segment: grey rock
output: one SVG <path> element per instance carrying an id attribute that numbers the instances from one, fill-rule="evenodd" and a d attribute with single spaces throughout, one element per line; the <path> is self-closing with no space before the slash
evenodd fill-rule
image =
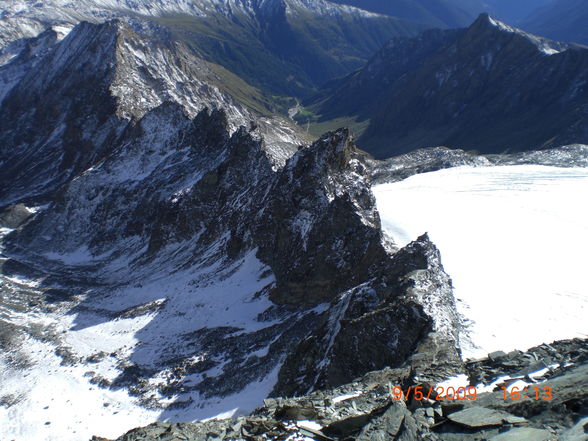
<path id="1" fill-rule="evenodd" d="M 498 426 L 505 424 L 522 424 L 527 422 L 526 419 L 501 411 L 476 406 L 449 414 L 448 419 L 453 422 L 468 428 L 480 428 Z"/>
<path id="2" fill-rule="evenodd" d="M 500 359 L 504 358 L 508 355 L 505 352 L 501 351 L 496 351 L 489 354 L 488 353 L 488 358 L 492 361 L 496 361 Z"/>
<path id="3" fill-rule="evenodd" d="M 562 433 L 560 441 L 588 441 L 588 417 L 585 417 L 580 420 L 572 427 Z"/>
<path id="4" fill-rule="evenodd" d="M 395 402 L 380 416 L 375 418 L 362 428 L 361 432 L 356 436 L 356 441 L 385 441 L 395 439 L 402 426 L 404 419 L 409 412 L 406 407 L 402 402 Z"/>
<path id="5" fill-rule="evenodd" d="M 551 441 L 556 439 L 553 434 L 546 430 L 537 429 L 535 428 L 526 427 L 524 428 L 513 428 L 505 432 L 495 436 L 489 439 L 489 441 Z"/>

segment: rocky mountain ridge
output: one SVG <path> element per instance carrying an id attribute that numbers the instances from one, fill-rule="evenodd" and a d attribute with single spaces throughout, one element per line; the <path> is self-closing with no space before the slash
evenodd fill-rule
<path id="1" fill-rule="evenodd" d="M 485 153 L 499 153 L 539 149 L 575 143 L 586 143 L 587 129 L 586 123 L 587 81 L 585 77 L 588 51 L 582 47 L 555 42 L 517 30 L 483 14 L 468 29 L 459 31 L 429 31 L 414 39 L 394 39 L 361 70 L 349 76 L 309 102 L 309 109 L 317 115 L 317 123 L 324 125 L 330 120 L 345 118 L 365 128 L 358 141 L 366 150 L 380 158 L 388 157 L 426 146 L 442 145 Z M 388 85 L 383 91 L 378 88 L 379 83 Z M 394 63 L 401 58 L 405 63 Z"/>
<path id="2" fill-rule="evenodd" d="M 276 116 L 268 117 L 267 102 L 249 86 L 226 71 L 219 72 L 218 67 L 196 57 L 182 43 L 146 40 L 120 21 L 113 21 L 98 25 L 82 23 L 58 43 L 52 30 L 37 38 L 42 40 L 51 39 L 53 44 L 40 60 L 27 58 L 25 49 L 22 55 L 0 69 L 0 75 L 10 76 L 18 67 L 20 79 L 5 85 L 0 117 L 4 129 L 2 133 L 1 167 L 4 175 L 3 204 L 11 203 L 15 198 L 38 197 L 50 193 L 82 171 L 107 156 L 128 130 L 148 111 L 167 101 L 179 102 L 188 114 L 193 116 L 205 107 L 225 109 L 231 129 L 255 122 L 282 161 L 293 152 L 298 144 L 308 139 L 290 123 Z M 238 92 L 249 89 L 253 91 L 251 96 L 254 100 L 238 100 L 244 96 Z"/>
<path id="3" fill-rule="evenodd" d="M 588 167 L 588 146 L 578 144 L 549 149 L 509 154 L 481 155 L 457 149 L 453 149 L 446 147 L 437 147 L 421 149 L 402 155 L 384 160 L 370 160 L 371 176 L 372 184 L 376 184 L 400 181 L 416 174 L 431 172 L 443 169 L 463 166 L 486 167 L 497 165 L 518 165 L 529 164 L 560 167 Z"/>
<path id="4" fill-rule="evenodd" d="M 194 57 L 179 44 L 146 40 L 121 21 L 97 25 L 83 22 L 59 42 L 49 33 L 53 43 L 42 62 L 31 62 L 20 81 L 8 91 L 0 109 L 2 150 L 2 236 L 2 356 L 6 407 L 27 417 L 37 405 L 32 398 L 45 382 L 43 363 L 52 363 L 51 379 L 77 378 L 78 384 L 120 409 L 127 406 L 158 414 L 160 419 L 207 418 L 226 411 L 228 400 L 242 414 L 269 394 L 281 395 L 341 384 L 367 371 L 401 363 L 417 352 L 426 360 L 442 352 L 445 362 L 459 364 L 459 319 L 453 303 L 450 279 L 443 270 L 438 251 L 425 235 L 401 251 L 383 234 L 371 189 L 367 155 L 356 148 L 351 134 L 345 128 L 328 133 L 312 144 L 286 121 L 263 116 L 235 100 L 208 63 Z M 85 406 L 73 395 L 65 405 L 86 421 Z M 347 337 L 357 333 L 380 342 L 375 347 L 365 346 Z M 21 376 L 23 367 L 39 381 L 25 384 L 12 380 Z M 30 423 L 31 438 L 39 437 L 42 429 Z M 356 355 L 340 369 L 350 350 Z M 127 419 L 120 427 L 137 424 Z M 108 418 L 119 418 L 104 408 Z"/>

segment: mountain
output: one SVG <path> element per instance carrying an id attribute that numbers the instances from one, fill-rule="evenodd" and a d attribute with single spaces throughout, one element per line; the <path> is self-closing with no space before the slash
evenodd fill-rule
<path id="1" fill-rule="evenodd" d="M 462 351 L 473 329 L 457 300 L 438 248 L 424 230 L 406 241 L 395 214 L 411 208 L 399 198 L 380 198 L 374 184 L 461 163 L 488 166 L 501 163 L 586 164 L 586 145 L 518 155 L 480 157 L 439 147 L 380 162 L 359 148 L 349 128 L 337 128 L 315 137 L 273 111 L 281 98 L 287 105 L 298 100 L 272 95 L 272 78 L 281 94 L 302 77 L 285 78 L 272 59 L 311 78 L 295 86 L 301 95 L 313 89 L 319 75 L 334 75 L 326 66 L 367 56 L 367 45 L 376 43 L 396 20 L 348 6 L 305 0 L 171 0 L 154 3 L 133 0 L 23 1 L 2 3 L 0 65 L 0 439 L 25 441 L 117 438 L 134 427 L 155 423 L 122 439 L 255 439 L 353 439 L 361 431 L 363 439 L 438 439 L 434 425 L 450 439 L 462 438 L 461 421 L 477 437 L 545 435 L 544 423 L 559 435 L 572 427 L 572 420 L 584 412 L 584 394 L 571 391 L 570 384 L 582 385 L 584 344 L 576 341 L 538 347 L 529 354 L 494 352 L 485 360 L 463 362 Z M 336 98 L 340 110 L 353 103 L 355 115 L 381 109 L 390 113 L 386 86 L 406 103 L 418 103 L 430 73 L 445 96 L 430 98 L 431 110 L 413 107 L 425 121 L 444 103 L 452 113 L 458 79 L 497 69 L 492 85 L 506 76 L 518 94 L 529 79 L 511 66 L 543 68 L 543 94 L 531 95 L 540 104 L 560 82 L 585 78 L 584 50 L 522 33 L 485 16 L 468 30 L 430 30 L 414 39 L 396 37 L 362 70 L 330 83 L 331 91 L 350 83 L 338 95 L 322 94 L 320 104 Z M 433 385 L 462 385 L 465 374 L 491 388 L 523 379 L 531 384 L 555 376 L 556 401 L 500 410 L 493 399 L 470 410 L 462 402 L 440 406 Z M 417 387 L 431 391 L 426 403 L 393 403 L 393 387 Z M 466 97 L 492 98 L 482 80 Z M 248 413 L 263 404 L 254 416 L 227 423 L 218 420 Z M 301 417 L 310 424 L 311 436 L 297 425 Z M 561 71 L 541 62 L 560 58 Z M 586 93 L 578 82 L 570 102 Z M 579 183 L 582 172 L 566 171 Z M 583 303 L 572 294 L 566 305 Z M 456 274 L 481 281 L 463 269 Z M 574 247 L 578 241 L 564 240 L 561 246 Z M 345 49 L 347 43 L 360 49 L 356 53 Z M 454 70 L 438 72 L 448 62 Z M 210 61 L 216 57 L 232 69 Z M 202 420 L 202 424 L 168 424 Z M 485 339 L 493 330 L 480 330 Z"/>
<path id="2" fill-rule="evenodd" d="M 202 1 L 168 0 L 163 2 L 86 0 L 82 1 L 56 0 L 40 3 L 27 1 L 16 4 L 8 0 L 0 2 L 3 13 L 0 19 L 1 46 L 8 46 L 12 42 L 24 37 L 30 37 L 45 30 L 49 25 L 70 27 L 82 20 L 96 22 L 111 18 L 123 19 L 134 25 L 137 32 L 160 35 L 167 33 L 169 38 L 181 40 L 201 58 L 224 67 L 249 83 L 266 91 L 271 95 L 305 95 L 333 77 L 342 76 L 360 67 L 391 37 L 401 35 L 414 35 L 426 26 L 391 17 L 371 13 L 355 8 L 333 4 L 325 0 L 257 0 L 253 1 L 233 0 L 208 0 Z"/>
<path id="3" fill-rule="evenodd" d="M 585 1 L 579 0 L 555 0 L 544 7 L 536 11 L 528 17 L 521 23 L 521 27 L 532 32 L 538 33 L 557 40 L 572 42 L 588 45 L 588 33 L 586 22 L 588 19 L 588 5 Z"/>
<path id="4" fill-rule="evenodd" d="M 158 420 L 191 420 L 250 411 L 269 395 L 292 395 L 345 383 L 371 370 L 399 365 L 416 356 L 423 375 L 436 379 L 453 374 L 461 366 L 458 331 L 460 327 L 448 275 L 444 272 L 439 253 L 426 234 L 399 250 L 383 232 L 370 185 L 369 157 L 357 148 L 348 129 L 329 132 L 313 143 L 287 120 L 264 113 L 262 96 L 254 105 L 241 101 L 246 82 L 236 91 L 230 75 L 194 55 L 183 42 L 140 35 L 120 20 L 99 24 L 81 22 L 62 40 L 51 30 L 24 45 L 23 52 L 1 68 L 20 73 L 15 84 L 7 84 L 0 109 L 1 259 L 0 364 L 2 368 L 1 398 L 13 417 L 0 424 L 1 438 L 27 440 L 88 438 L 94 433 L 114 437 L 135 426 Z"/>
<path id="5" fill-rule="evenodd" d="M 588 50 L 583 47 L 556 42 L 532 35 L 506 25 L 482 14 L 469 28 L 461 30 L 430 30 L 415 38 L 397 38 L 392 40 L 362 69 L 338 81 L 333 81 L 323 93 L 306 102 L 305 112 L 316 123 L 314 130 L 321 130 L 332 125 L 349 124 L 361 133 L 358 142 L 362 148 L 379 157 L 387 157 L 421 147 L 440 145 L 489 153 L 535 149 L 574 143 L 585 143 L 588 139 L 588 87 Z M 304 114 L 298 119 L 304 121 Z"/>
<path id="6" fill-rule="evenodd" d="M 50 193 L 82 171 L 107 156 L 132 122 L 140 119 L 150 110 L 166 101 L 174 101 L 182 104 L 187 113 L 193 116 L 205 107 L 226 109 L 232 129 L 255 120 L 262 130 L 273 132 L 274 146 L 279 149 L 283 141 L 293 149 L 305 136 L 295 134 L 295 127 L 272 116 L 270 126 L 265 119 L 270 114 L 268 101 L 257 90 L 222 68 L 197 57 L 181 42 L 150 38 L 146 40 L 121 21 L 112 21 L 101 25 L 82 23 L 59 42 L 54 31 L 48 31 L 29 42 L 21 54 L 0 68 L 0 78 L 9 78 L 0 94 L 4 96 L 0 110 L 0 120 L 5 128 L 0 135 L 0 167 L 5 178 L 2 183 L 2 204 L 9 204 L 17 198 L 39 197 Z M 43 56 L 31 57 L 31 48 L 40 48 L 48 52 Z"/>
<path id="7" fill-rule="evenodd" d="M 486 6 L 484 2 L 480 0 L 387 0 L 334 0 L 334 3 L 345 4 L 364 9 L 370 11 L 397 17 L 414 22 L 423 23 L 435 27 L 450 28 L 463 27 L 470 23 L 480 13 L 486 11 Z"/>

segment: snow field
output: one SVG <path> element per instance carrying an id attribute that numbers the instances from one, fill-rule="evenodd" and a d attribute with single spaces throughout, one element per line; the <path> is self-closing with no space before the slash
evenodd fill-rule
<path id="1" fill-rule="evenodd" d="M 587 309 L 588 305 L 588 287 L 586 283 L 586 256 L 588 249 L 588 170 L 523 165 L 478 168 L 461 167 L 413 176 L 401 182 L 379 185 L 374 188 L 383 227 L 401 247 L 426 231 L 441 251 L 444 268 L 452 278 L 459 311 L 469 323 L 468 334 L 462 343 L 464 357 L 480 358 L 495 350 L 525 349 L 545 342 L 588 335 Z"/>

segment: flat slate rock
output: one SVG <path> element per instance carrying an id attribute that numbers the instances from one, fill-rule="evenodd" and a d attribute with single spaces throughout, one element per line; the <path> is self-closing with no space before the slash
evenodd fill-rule
<path id="1" fill-rule="evenodd" d="M 525 418 L 518 417 L 503 411 L 495 410 L 482 407 L 471 407 L 448 415 L 449 420 L 455 423 L 472 429 L 496 426 L 499 426 L 505 424 L 518 424 L 527 422 Z"/>
<path id="2" fill-rule="evenodd" d="M 588 416 L 579 421 L 576 425 L 571 428 L 563 433 L 559 441 L 588 441 Z"/>
<path id="3" fill-rule="evenodd" d="M 548 431 L 534 428 L 525 427 L 523 428 L 514 428 L 506 432 L 502 433 L 490 438 L 490 441 L 550 441 L 556 439 L 554 435 Z"/>

